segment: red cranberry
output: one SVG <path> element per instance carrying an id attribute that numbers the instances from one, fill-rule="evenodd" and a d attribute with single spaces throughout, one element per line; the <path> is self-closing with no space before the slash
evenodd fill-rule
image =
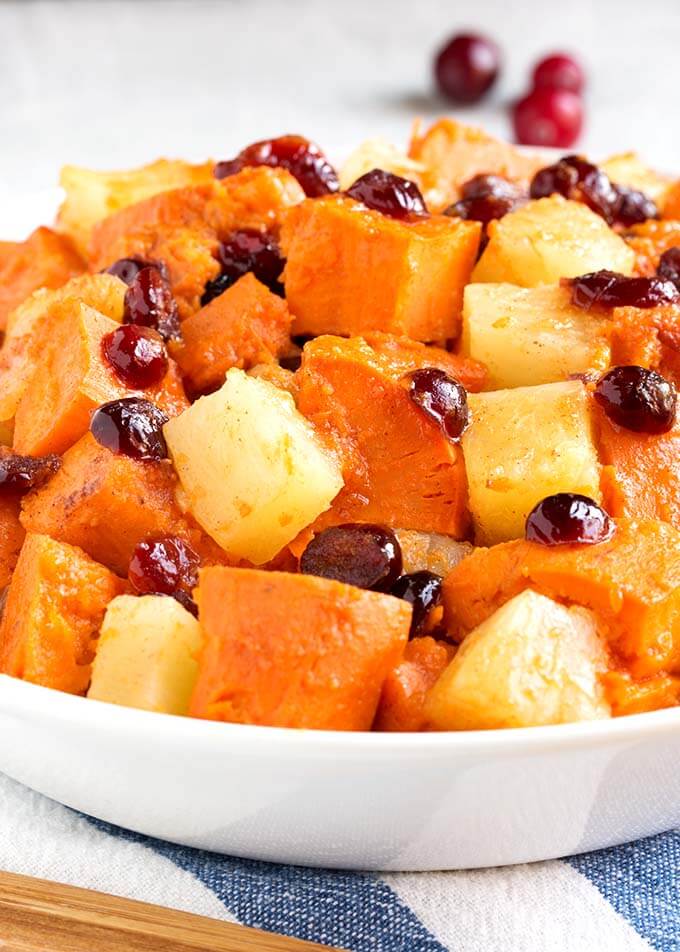
<path id="1" fill-rule="evenodd" d="M 541 60 L 536 66 L 533 73 L 533 88 L 544 87 L 557 87 L 579 93 L 583 90 L 585 79 L 582 68 L 576 60 L 569 55 L 557 53 L 549 56 Z"/>
<path id="2" fill-rule="evenodd" d="M 581 201 L 610 223 L 613 221 L 619 196 L 607 175 L 596 166 L 577 155 L 567 155 L 554 164 L 538 171 L 531 182 L 530 195 L 535 199 L 558 193 L 571 200 Z"/>
<path id="3" fill-rule="evenodd" d="M 435 62 L 434 69 L 437 85 L 442 94 L 455 103 L 473 103 L 481 99 L 496 81 L 500 66 L 500 52 L 498 46 L 492 41 L 482 36 L 469 34 L 462 34 L 452 37 L 438 53 Z"/>
<path id="4" fill-rule="evenodd" d="M 98 442 L 113 453 L 125 455 L 140 460 L 160 460 L 167 457 L 167 448 L 162 429 L 168 418 L 161 410 L 149 401 L 139 397 L 129 397 L 103 404 L 95 411 L 90 421 L 90 431 Z"/>
<path id="5" fill-rule="evenodd" d="M 287 169 L 298 181 L 308 197 L 317 197 L 339 190 L 337 173 L 318 146 L 300 135 L 286 135 L 278 138 L 256 142 L 242 150 L 236 158 L 216 165 L 214 172 L 216 178 L 221 179 L 234 174 L 249 166 L 267 166 Z"/>
<path id="6" fill-rule="evenodd" d="M 373 169 L 356 180 L 345 192 L 348 196 L 379 212 L 393 218 L 402 220 L 414 215 L 427 215 L 427 210 L 423 196 L 415 183 L 392 173 L 379 169 Z"/>
<path id="7" fill-rule="evenodd" d="M 602 270 L 577 277 L 571 280 L 571 300 L 574 305 L 584 310 L 588 310 L 595 306 L 606 308 L 625 307 L 627 306 L 646 309 L 677 302 L 680 298 L 680 293 L 672 281 L 656 277 L 629 277 L 606 270 Z"/>
<path id="8" fill-rule="evenodd" d="M 155 594 L 172 596 L 181 591 L 189 597 L 198 580 L 199 557 L 189 544 L 174 535 L 155 539 L 144 540 L 136 545 L 129 565 L 128 578 L 132 587 L 138 595 Z"/>
<path id="9" fill-rule="evenodd" d="M 538 503 L 529 514 L 526 521 L 525 536 L 527 540 L 551 546 L 565 544 L 597 544 L 612 537 L 614 526 L 608 515 L 593 499 L 580 494 L 564 492 L 549 496 Z"/>
<path id="10" fill-rule="evenodd" d="M 131 389 L 144 389 L 158 385 L 166 374 L 168 367 L 168 354 L 163 340 L 157 332 L 150 328 L 130 324 L 123 325 L 106 335 L 102 341 L 103 355 L 117 376 Z"/>
<path id="11" fill-rule="evenodd" d="M 412 401 L 425 413 L 437 422 L 448 439 L 457 440 L 465 430 L 469 421 L 469 414 L 466 391 L 463 386 L 440 369 L 434 368 L 423 368 L 409 375 L 409 395 Z"/>
<path id="12" fill-rule="evenodd" d="M 657 276 L 666 281 L 672 281 L 680 290 L 680 246 L 675 246 L 668 249 L 661 255 L 657 271 Z"/>
<path id="13" fill-rule="evenodd" d="M 300 557 L 300 572 L 339 581 L 369 590 L 389 591 L 401 573 L 402 565 L 401 549 L 394 533 L 389 529 L 370 524 L 350 523 L 327 528 L 314 537 Z"/>
<path id="14" fill-rule="evenodd" d="M 203 306 L 220 295 L 246 273 L 251 272 L 274 293 L 283 296 L 284 291 L 280 279 L 285 264 L 277 242 L 270 234 L 253 229 L 244 229 L 233 233 L 219 248 L 218 256 L 222 269 L 221 274 L 215 279 L 207 284 L 201 300 Z"/>
<path id="15" fill-rule="evenodd" d="M 461 199 L 468 199 L 492 197 L 515 197 L 520 193 L 516 185 L 505 178 L 491 174 L 477 174 L 461 185 Z"/>
<path id="16" fill-rule="evenodd" d="M 583 121 L 582 101 L 578 95 L 570 90 L 553 87 L 541 87 L 533 90 L 516 104 L 513 111 L 513 120 L 516 139 L 520 144 L 548 147 L 568 147 L 574 144 L 581 132 Z"/>
<path id="17" fill-rule="evenodd" d="M 141 270 L 145 268 L 152 267 L 157 268 L 161 273 L 163 277 L 168 278 L 167 268 L 163 262 L 150 261 L 137 256 L 132 256 L 120 259 L 112 264 L 106 271 L 122 280 L 127 286 L 131 285 Z"/>
<path id="18" fill-rule="evenodd" d="M 594 393 L 595 399 L 603 408 L 607 416 L 618 425 L 634 432 L 653 434 L 665 433 L 672 429 L 676 420 L 677 395 L 673 384 L 656 371 L 633 365 L 615 367 L 600 378 Z"/>
<path id="19" fill-rule="evenodd" d="M 522 203 L 517 197 L 489 195 L 462 199 L 445 209 L 444 214 L 466 220 L 477 221 L 487 225 L 491 220 L 500 219 L 517 208 Z"/>
<path id="20" fill-rule="evenodd" d="M 614 221 L 618 224 L 627 227 L 653 219 L 659 219 L 659 210 L 654 202 L 642 192 L 622 186 L 614 185 L 618 198 L 614 212 Z"/>
<path id="21" fill-rule="evenodd" d="M 164 340 L 178 339 L 180 335 L 179 319 L 176 306 L 168 280 L 157 267 L 152 266 L 141 269 L 128 288 L 125 297 L 124 322 L 156 329 Z"/>
<path id="22" fill-rule="evenodd" d="M 440 604 L 442 595 L 442 577 L 431 572 L 424 570 L 402 576 L 396 581 L 391 590 L 391 594 L 406 601 L 412 605 L 413 611 L 409 637 L 413 638 L 421 634 L 429 612 Z"/>
<path id="23" fill-rule="evenodd" d="M 61 465 L 61 460 L 59 456 L 53 454 L 43 457 L 37 457 L 23 456 L 9 452 L 5 455 L 0 455 L 0 494 L 6 493 L 24 494 L 43 485 L 57 472 Z"/>

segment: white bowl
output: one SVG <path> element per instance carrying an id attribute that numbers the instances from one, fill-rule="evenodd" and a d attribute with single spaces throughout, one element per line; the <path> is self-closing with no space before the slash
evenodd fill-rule
<path id="1" fill-rule="evenodd" d="M 614 720 L 553 727 L 436 734 L 362 734 L 304 731 L 214 723 L 134 710 L 75 697 L 0 675 L 0 770 L 34 789 L 87 814 L 156 837 L 237 856 L 304 865 L 381 870 L 423 870 L 480 867 L 546 859 L 609 846 L 669 829 L 680 823 L 680 710 L 673 709 Z"/>

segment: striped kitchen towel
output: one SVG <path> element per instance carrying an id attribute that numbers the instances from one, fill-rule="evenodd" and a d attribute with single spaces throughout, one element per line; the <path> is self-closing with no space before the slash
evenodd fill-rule
<path id="1" fill-rule="evenodd" d="M 470 872 L 368 874 L 305 869 L 237 859 L 172 845 L 88 819 L 36 794 L 0 775 L 0 868 L 126 896 L 291 935 L 358 952 L 640 952 L 675 952 L 680 949 L 680 832 L 674 831 L 629 845 L 558 861 Z"/>

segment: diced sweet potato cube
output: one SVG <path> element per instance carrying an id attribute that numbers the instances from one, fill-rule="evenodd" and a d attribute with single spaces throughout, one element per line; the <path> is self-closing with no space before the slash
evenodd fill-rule
<path id="1" fill-rule="evenodd" d="M 461 447 L 446 437 L 435 421 L 422 412 L 409 397 L 406 374 L 424 366 L 439 367 L 473 389 L 484 381 L 477 364 L 439 349 L 387 337 L 351 338 L 323 336 L 305 345 L 299 379 L 298 408 L 330 442 L 342 462 L 345 485 L 328 512 L 321 515 L 315 527 L 354 521 L 383 523 L 393 527 L 464 536 L 468 528 L 467 483 Z"/>
<path id="2" fill-rule="evenodd" d="M 662 208 L 662 218 L 676 220 L 680 219 L 680 181 L 675 181 L 665 193 Z"/>
<path id="3" fill-rule="evenodd" d="M 426 720 L 424 711 L 427 692 L 432 688 L 448 665 L 455 652 L 453 646 L 429 637 L 415 638 L 407 644 L 403 657 L 388 675 L 384 683 L 373 729 L 381 731 L 420 731 L 425 725 Z"/>
<path id="4" fill-rule="evenodd" d="M 189 709 L 192 716 L 233 722 L 314 729 L 367 730 L 371 728 L 383 682 L 399 658 L 407 641 L 412 608 L 399 599 L 313 576 L 218 567 L 201 570 L 197 593 L 200 619 L 206 641 L 199 663 L 199 676 Z"/>
<path id="5" fill-rule="evenodd" d="M 549 547 L 522 540 L 516 540 L 486 549 L 478 549 L 460 563 L 447 577 L 444 584 L 445 622 L 450 631 L 465 634 L 478 625 L 512 597 L 529 587 L 556 600 L 583 606 L 593 611 L 613 650 L 626 661 L 633 676 L 637 678 L 680 669 L 680 533 L 669 524 L 653 520 L 636 523 L 620 518 L 612 540 L 594 545 L 572 545 Z"/>
<path id="6" fill-rule="evenodd" d="M 225 373 L 232 367 L 247 369 L 277 357 L 290 342 L 291 316 L 285 300 L 274 294 L 249 272 L 227 290 L 182 323 L 182 342 L 172 351 L 189 386 L 196 392 L 205 392 L 220 386 L 224 381 Z"/>
<path id="7" fill-rule="evenodd" d="M 680 244 L 680 206 L 677 215 L 673 220 L 649 220 L 645 222 L 631 227 L 625 240 L 635 253 L 635 272 L 646 277 L 655 275 L 661 254 L 670 248 Z"/>
<path id="8" fill-rule="evenodd" d="M 607 672 L 601 678 L 607 701 L 611 706 L 613 716 L 623 716 L 640 713 L 676 706 L 680 703 L 680 677 L 661 675 L 635 680 L 625 671 L 616 670 Z"/>
<path id="9" fill-rule="evenodd" d="M 98 632 L 108 603 L 125 589 L 125 583 L 106 568 L 96 563 L 77 548 L 60 543 L 45 536 L 29 534 L 26 538 L 10 585 L 0 631 L 0 671 L 31 682 L 75 694 L 83 694 L 88 687 Z"/>
<path id="10" fill-rule="evenodd" d="M 82 303 L 72 305 L 66 302 L 51 314 L 50 332 L 36 357 L 36 370 L 20 401 L 16 414 L 14 432 L 14 447 L 18 452 L 30 455 L 61 453 L 78 440 L 88 429 L 92 412 L 103 403 L 133 394 L 112 371 L 102 355 L 102 338 L 118 326 L 115 322 Z M 158 405 L 170 416 L 176 415 L 188 405 L 174 361 L 161 384 L 156 389 L 144 391 L 142 395 Z"/>
<path id="11" fill-rule="evenodd" d="M 617 308 L 612 311 L 610 337 L 613 365 L 636 365 L 651 368 L 659 371 L 680 386 L 680 307 L 676 305 L 666 305 L 654 308 L 644 309 L 629 307 Z"/>
<path id="12" fill-rule="evenodd" d="M 480 234 L 479 224 L 436 215 L 402 222 L 369 209 L 348 198 L 339 195 L 307 200 L 288 213 L 281 234 L 281 246 L 287 261 L 284 273 L 286 297 L 294 317 L 294 333 L 301 335 L 356 335 L 374 331 L 402 334 L 421 341 L 438 341 L 455 337 L 459 330 L 463 290 L 474 265 Z"/>
<path id="13" fill-rule="evenodd" d="M 607 509 L 614 517 L 623 516 L 633 519 L 659 519 L 669 522 L 680 531 L 680 421 L 667 433 L 655 435 L 634 432 L 618 426 L 597 407 L 596 416 L 596 430 L 600 461 L 611 470 L 608 474 L 610 492 Z"/>
<path id="14" fill-rule="evenodd" d="M 9 583 L 16 564 L 23 541 L 25 533 L 19 520 L 20 506 L 19 500 L 15 495 L 0 494 L 0 593 Z"/>
<path id="15" fill-rule="evenodd" d="M 45 227 L 35 230 L 26 241 L 17 245 L 0 260 L 0 331 L 5 328 L 9 314 L 33 292 L 40 288 L 59 288 L 71 278 L 85 270 L 85 264 L 68 237 L 60 235 Z"/>
<path id="16" fill-rule="evenodd" d="M 138 461 L 123 455 L 115 455 L 98 443 L 88 432 L 64 454 L 62 466 L 48 484 L 24 498 L 21 520 L 27 531 L 43 533 L 61 541 L 78 546 L 96 560 L 121 575 L 126 575 L 134 546 L 143 539 L 171 534 L 185 538 L 208 563 L 225 561 L 223 553 L 178 506 L 175 497 L 177 479 L 169 462 Z"/>
<path id="17" fill-rule="evenodd" d="M 463 124 L 452 119 L 440 119 L 424 132 L 416 125 L 409 148 L 409 157 L 425 166 L 425 170 L 421 175 L 428 206 L 432 211 L 440 211 L 459 198 L 461 186 L 477 174 L 494 174 L 526 185 L 535 172 L 547 163 L 544 158 L 522 152 L 511 145 L 493 138 L 481 129 Z"/>

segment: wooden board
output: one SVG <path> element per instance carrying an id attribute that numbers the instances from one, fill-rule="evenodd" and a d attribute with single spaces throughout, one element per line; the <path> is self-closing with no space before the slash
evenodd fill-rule
<path id="1" fill-rule="evenodd" d="M 326 947 L 241 926 L 92 891 L 7 873 L 0 872 L 0 951 L 5 952 L 139 952 L 257 952 L 312 952 Z"/>

